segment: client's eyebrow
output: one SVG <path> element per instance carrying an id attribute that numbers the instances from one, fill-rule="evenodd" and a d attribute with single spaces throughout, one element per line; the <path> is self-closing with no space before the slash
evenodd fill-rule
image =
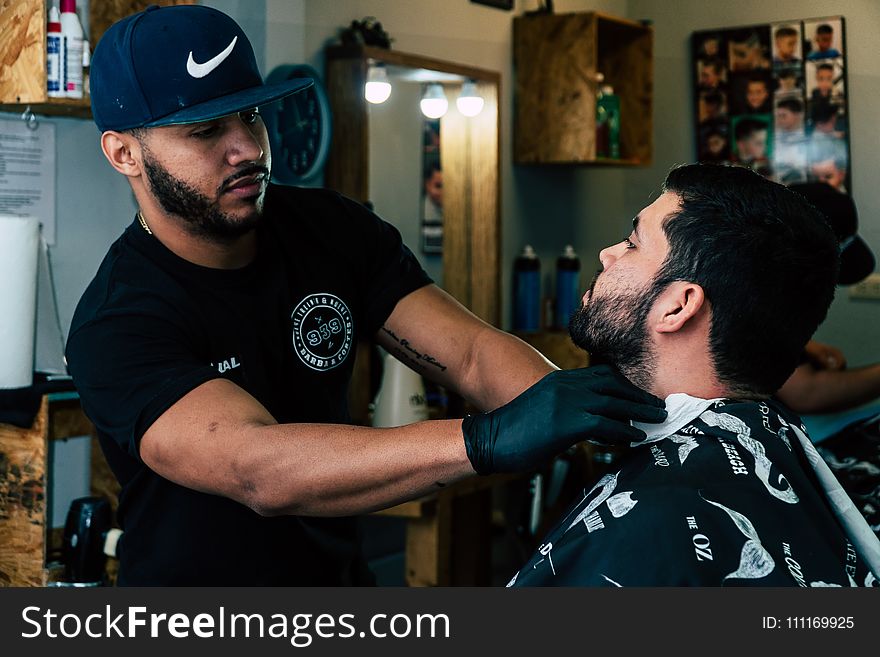
<path id="1" fill-rule="evenodd" d="M 638 215 L 633 218 L 632 223 L 633 227 L 633 231 L 639 241 L 642 241 L 641 235 L 640 235 L 638 227 L 640 220 L 640 215 Z"/>

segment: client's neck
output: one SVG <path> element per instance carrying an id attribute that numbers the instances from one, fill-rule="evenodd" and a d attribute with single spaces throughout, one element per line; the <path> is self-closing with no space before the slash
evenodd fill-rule
<path id="1" fill-rule="evenodd" d="M 742 396 L 734 394 L 733 390 L 719 380 L 708 346 L 688 349 L 683 345 L 674 343 L 664 345 L 654 351 L 651 366 L 644 368 L 639 371 L 623 372 L 631 381 L 659 398 L 664 399 L 674 393 L 683 393 L 696 397 L 707 399 Z"/>

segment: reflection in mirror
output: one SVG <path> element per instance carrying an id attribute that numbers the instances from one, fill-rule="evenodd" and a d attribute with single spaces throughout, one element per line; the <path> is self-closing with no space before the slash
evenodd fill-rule
<path id="1" fill-rule="evenodd" d="M 333 137 L 325 175 L 325 185 L 359 201 L 371 204 L 377 214 L 400 229 L 404 240 L 436 282 L 476 314 L 496 326 L 499 320 L 499 213 L 498 92 L 500 73 L 371 46 L 329 46 L 326 51 L 326 81 L 333 114 Z M 390 96 L 381 104 L 365 98 L 365 83 L 377 81 L 380 67 L 391 85 Z M 466 83 L 485 101 L 477 115 L 463 115 L 456 102 Z M 447 98 L 447 110 L 439 119 L 427 119 L 420 106 L 429 94 Z"/>
<path id="2" fill-rule="evenodd" d="M 369 198 L 377 214 L 396 226 L 401 232 L 405 244 L 410 247 L 425 269 L 439 286 L 443 286 L 443 254 L 442 192 L 443 186 L 440 141 L 441 119 L 427 118 L 420 109 L 420 101 L 428 83 L 462 84 L 462 77 L 429 70 L 390 65 L 384 67 L 393 92 L 383 103 L 368 103 L 368 130 L 371 146 L 369 154 Z M 446 90 L 447 95 L 454 93 L 451 87 Z"/>

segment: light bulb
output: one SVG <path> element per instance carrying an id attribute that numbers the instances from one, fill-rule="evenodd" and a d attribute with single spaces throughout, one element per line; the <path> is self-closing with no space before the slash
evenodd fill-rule
<path id="1" fill-rule="evenodd" d="M 423 114 L 428 118 L 435 119 L 442 117 L 446 112 L 448 108 L 448 101 L 441 85 L 433 82 L 426 87 L 420 103 L 420 107 Z"/>
<path id="2" fill-rule="evenodd" d="M 456 101 L 456 105 L 460 113 L 468 117 L 474 117 L 480 113 L 484 105 L 484 99 L 479 95 L 474 81 L 468 81 L 463 84 L 460 93 Z"/>
<path id="3" fill-rule="evenodd" d="M 369 67 L 364 92 L 365 98 L 369 103 L 379 104 L 385 102 L 390 96 L 392 88 L 387 76 L 387 73 L 383 65 L 374 65 Z"/>

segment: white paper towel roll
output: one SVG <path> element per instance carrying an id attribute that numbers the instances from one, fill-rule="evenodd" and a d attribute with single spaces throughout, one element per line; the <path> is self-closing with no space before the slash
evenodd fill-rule
<path id="1" fill-rule="evenodd" d="M 0 388 L 16 388 L 32 385 L 33 376 L 37 269 L 39 247 L 39 223 L 37 219 L 29 217 L 0 216 Z"/>

